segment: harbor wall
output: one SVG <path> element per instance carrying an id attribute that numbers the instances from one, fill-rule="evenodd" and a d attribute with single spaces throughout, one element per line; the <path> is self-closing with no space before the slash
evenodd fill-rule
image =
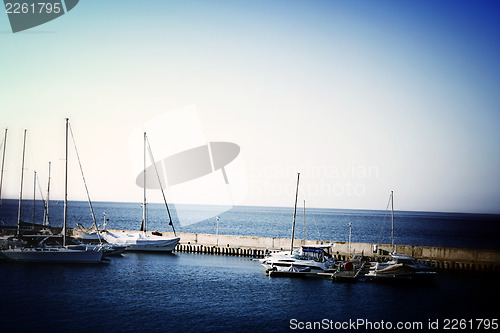
<path id="1" fill-rule="evenodd" d="M 255 237 L 251 236 L 205 234 L 201 233 L 177 233 L 176 237 L 180 237 L 180 241 L 175 250 L 179 252 L 186 252 L 251 256 L 256 257 L 262 257 L 267 253 L 288 250 L 290 249 L 290 238 Z M 500 250 L 454 248 L 410 245 L 395 245 L 395 252 L 413 257 L 418 260 L 432 265 L 439 269 L 448 270 L 494 271 L 500 271 Z M 387 258 L 392 249 L 391 244 L 361 243 L 351 243 L 349 248 L 349 243 L 345 242 L 294 239 L 294 248 L 304 245 L 310 245 L 333 244 L 331 251 L 336 258 L 342 260 L 348 257 L 350 253 L 361 254 L 375 261 L 381 261 Z M 161 232 L 165 236 L 174 237 L 173 232 Z M 123 230 L 109 230 L 120 232 Z"/>

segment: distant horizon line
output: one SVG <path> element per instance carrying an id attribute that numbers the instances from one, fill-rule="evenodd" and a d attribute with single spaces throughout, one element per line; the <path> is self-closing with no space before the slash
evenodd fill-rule
<path id="1" fill-rule="evenodd" d="M 176 203 L 172 202 L 168 205 L 200 206 L 227 207 L 231 206 L 234 207 L 254 207 L 277 208 L 288 208 L 293 209 L 293 206 L 284 206 L 262 205 L 252 205 L 248 204 L 230 205 L 204 204 L 182 203 Z M 404 212 L 427 213 L 457 214 L 484 215 L 490 215 L 495 216 L 500 215 L 500 213 L 471 212 L 449 211 L 412 210 L 408 210 L 394 209 L 394 212 Z M 381 209 L 357 208 L 343 208 L 321 207 L 306 207 L 306 209 L 336 210 L 355 211 L 388 211 Z M 138 201 L 118 201 L 96 200 L 92 200 L 93 203 L 113 203 L 136 204 L 142 205 L 142 202 Z M 18 201 L 18 198 L 3 198 L 2 200 Z M 68 200 L 68 202 L 89 202 L 86 200 Z M 50 202 L 62 202 L 65 200 L 54 199 L 50 199 Z M 163 202 L 148 202 L 148 204 L 158 204 L 163 205 Z M 34 201 L 28 198 L 22 200 L 27 202 Z M 302 210 L 304 206 L 298 206 L 297 209 Z M 43 201 L 37 198 L 35 201 Z"/>

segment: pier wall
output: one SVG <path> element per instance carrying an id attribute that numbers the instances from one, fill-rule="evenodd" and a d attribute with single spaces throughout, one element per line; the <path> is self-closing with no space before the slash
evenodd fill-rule
<path id="1" fill-rule="evenodd" d="M 186 252 L 250 256 L 257 257 L 262 257 L 267 253 L 288 250 L 290 249 L 290 238 L 277 238 L 231 235 L 222 235 L 195 233 L 177 233 L 177 237 L 181 239 L 175 250 L 179 252 Z M 435 247 L 431 246 L 395 245 L 395 249 L 397 253 L 408 255 L 418 260 L 432 265 L 439 269 L 447 270 L 500 271 L 500 251 L 495 250 Z M 387 258 L 392 249 L 390 244 L 362 243 L 351 243 L 350 248 L 348 242 L 343 242 L 295 239 L 294 248 L 304 245 L 310 245 L 333 244 L 332 254 L 339 259 L 344 259 L 353 252 L 358 255 L 362 254 L 376 261 L 381 261 Z M 162 232 L 163 235 L 173 237 L 173 232 Z M 122 230 L 110 230 L 120 232 Z"/>

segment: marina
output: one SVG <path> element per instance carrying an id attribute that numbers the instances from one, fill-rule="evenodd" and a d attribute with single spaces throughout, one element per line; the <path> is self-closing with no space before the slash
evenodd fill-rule
<path id="1" fill-rule="evenodd" d="M 280 252 L 289 249 L 290 240 L 285 238 L 259 237 L 232 235 L 223 235 L 191 233 L 177 232 L 180 241 L 172 251 L 176 252 L 249 257 L 256 258 L 263 258 L 267 254 L 274 252 Z M 500 251 L 496 250 L 448 248 L 440 247 L 404 245 L 396 245 L 396 252 L 412 257 L 421 262 L 432 266 L 441 271 L 458 271 L 495 272 L 500 271 Z M 391 260 L 390 252 L 391 244 L 356 243 L 350 244 L 359 256 L 362 252 L 371 262 L 381 262 Z M 349 244 L 345 242 L 310 240 L 296 240 L 298 246 L 309 244 L 332 244 L 333 255 L 337 261 L 346 260 L 349 256 Z M 112 233 L 139 233 L 138 231 L 128 230 L 108 230 Z M 78 229 L 71 229 L 71 234 L 77 238 L 83 232 Z M 170 238 L 174 233 L 166 232 L 160 233 Z M 373 253 L 374 245 L 378 250 Z"/>
<path id="2" fill-rule="evenodd" d="M 396 245 L 396 252 L 405 254 L 429 264 L 440 270 L 463 271 L 500 271 L 500 251 L 494 250 L 468 249 L 422 246 Z M 268 251 L 281 251 L 289 247 L 289 239 L 277 238 L 234 236 L 227 235 L 219 236 L 225 246 L 221 247 L 215 246 L 215 235 L 204 234 L 178 233 L 181 238 L 181 242 L 175 250 L 180 252 L 218 254 L 259 257 L 263 257 Z M 358 254 L 362 252 L 374 261 L 381 261 L 390 259 L 389 252 L 391 244 L 352 243 L 351 246 L 355 248 Z M 346 259 L 349 255 L 347 242 L 333 242 L 334 256 L 340 260 Z M 317 244 L 326 243 L 325 241 L 306 241 L 305 244 Z M 373 253 L 374 244 L 378 248 L 377 252 Z M 302 244 L 303 240 L 298 240 L 298 245 Z"/>
<path id="3" fill-rule="evenodd" d="M 500 327 L 500 144 L 500 1 L 492 1 L 189 1 L 90 1 L 68 0 L 47 2 L 7 1 L 1 18 L 2 61 L 0 117 L 0 333 L 67 332 L 267 333 L 327 331 L 398 332 L 499 331 Z"/>
<path id="4" fill-rule="evenodd" d="M 338 236 L 345 233 L 343 228 L 335 240 L 331 238 L 332 223 L 338 216 L 333 211 L 313 209 L 307 214 L 304 200 L 302 239 L 297 239 L 296 222 L 300 173 L 298 174 L 290 238 L 268 237 L 276 234 L 276 225 L 288 231 L 288 208 L 237 207 L 237 218 L 231 218 L 232 211 L 210 219 L 187 224 L 177 218 L 175 206 L 171 211 L 167 202 L 159 174 L 155 167 L 158 185 L 162 190 L 164 205 L 151 205 L 147 202 L 146 159 L 154 160 L 147 136 L 144 131 L 143 171 L 138 178 L 143 183 L 142 219 L 136 219 L 137 206 L 129 211 L 127 203 L 98 203 L 105 206 L 103 225 L 98 225 L 71 128 L 66 118 L 65 194 L 61 212 L 52 203 L 50 222 L 48 211 L 49 201 L 42 200 L 43 208 L 36 215 L 37 201 L 34 194 L 32 224 L 23 220 L 27 209 L 23 195 L 24 158 L 26 131 L 24 135 L 20 199 L 2 201 L 0 252 L 2 294 L 17 301 L 3 303 L 0 312 L 18 317 L 30 316 L 31 320 L 22 325 L 0 316 L 8 329 L 34 330 L 41 322 L 46 329 L 53 329 L 52 325 L 69 330 L 75 321 L 68 322 L 68 316 L 51 316 L 43 311 L 43 319 L 32 314 L 33 294 L 49 304 L 48 296 L 58 295 L 55 299 L 94 294 L 102 305 L 112 300 L 113 311 L 127 313 L 127 325 L 119 315 L 112 321 L 112 330 L 128 331 L 151 330 L 157 327 L 142 323 L 142 317 L 175 331 L 188 331 L 193 327 L 207 331 L 222 331 L 229 320 L 231 329 L 284 331 L 297 325 L 300 316 L 310 323 L 323 323 L 328 319 L 309 312 L 309 308 L 321 308 L 328 300 L 323 296 L 359 298 L 351 289 L 331 289 L 333 285 L 351 285 L 355 282 L 384 282 L 380 285 L 373 283 L 354 283 L 364 294 L 375 293 L 389 284 L 393 289 L 402 284 L 413 292 L 422 288 L 419 297 L 431 297 L 430 290 L 445 293 L 448 289 L 439 284 L 445 279 L 463 288 L 464 278 L 455 272 L 474 274 L 470 278 L 492 281 L 500 272 L 500 249 L 455 248 L 396 244 L 396 230 L 406 230 L 395 224 L 394 193 L 390 194 L 390 244 L 379 242 L 352 242 L 353 222 L 348 223 L 348 241 L 339 241 Z M 272 304 L 280 306 L 279 320 L 269 321 L 257 311 L 251 314 L 236 312 L 235 318 L 224 315 L 242 302 L 258 303 L 270 298 L 263 288 L 272 287 L 271 280 L 276 280 L 280 289 L 287 286 L 298 299 L 316 297 L 304 310 L 304 303 L 295 303 L 299 309 L 289 309 L 292 300 L 285 304 L 273 297 Z M 89 202 L 68 202 L 68 138 L 71 133 L 87 196 Z M 52 272 L 62 272 L 79 286 L 71 285 L 71 296 L 42 286 L 40 293 L 26 293 L 11 286 L 13 275 L 17 282 L 39 288 L 39 282 L 32 281 L 32 276 L 48 275 L 53 280 Z M 390 313 L 398 320 L 409 318 L 424 326 L 424 318 L 440 320 L 447 311 L 441 311 L 437 319 L 435 312 L 429 312 L 436 304 L 429 305 L 424 309 L 418 308 L 422 303 L 409 302 L 416 310 Z M 383 226 L 389 213 L 366 214 L 361 211 L 346 215 L 351 219 L 361 219 L 368 228 L 371 223 Z M 213 304 L 222 308 L 221 314 L 211 308 L 208 316 L 200 315 L 203 311 L 192 299 L 207 306 L 229 295 L 231 299 Z M 329 308 L 326 315 L 352 320 L 356 313 Z M 306 216 L 315 223 L 318 239 L 306 239 Z M 256 231 L 255 226 L 263 222 L 275 232 L 263 228 L 265 235 L 245 236 L 245 231 Z M 92 294 L 91 290 L 104 288 L 102 278 L 115 282 L 105 294 L 110 300 L 104 300 L 101 291 Z M 222 232 L 221 219 L 244 234 L 233 235 Z M 216 219 L 216 233 L 189 232 L 191 228 L 201 230 Z M 140 224 L 140 229 L 110 229 L 116 218 L 128 227 Z M 354 308 L 377 300 L 364 297 L 347 305 Z M 401 299 L 394 295 L 382 302 L 383 308 L 394 306 Z M 367 316 L 373 318 L 387 318 L 385 313 L 371 308 Z M 179 304 L 179 294 L 185 294 L 189 290 L 192 300 Z M 83 318 L 95 317 L 94 313 L 75 308 Z M 85 321 L 71 331 L 93 328 Z M 322 216 L 323 229 L 321 234 L 315 216 Z M 496 320 L 494 312 L 478 307 L 492 319 Z M 378 239 L 387 239 L 385 230 L 381 226 Z M 499 288 L 489 283 L 481 285 L 491 291 Z M 91 212 L 90 228 L 88 213 L 81 210 L 88 204 Z M 250 228 L 245 223 L 248 212 L 252 212 Z M 370 229 L 359 228 L 358 222 L 355 229 L 366 235 Z M 169 286 L 166 293 L 160 289 L 165 281 Z M 176 318 L 174 322 L 163 322 L 163 317 Z M 269 213 L 276 215 L 277 210 L 280 218 L 268 219 Z M 495 229 L 499 226 L 493 222 L 488 227 Z M 82 273 L 89 281 L 80 281 Z M 188 314 L 195 308 L 193 319 Z M 173 231 L 164 231 L 167 224 Z M 476 295 L 469 296 L 476 303 Z M 451 307 L 455 315 L 459 309 Z M 96 278 L 94 268 L 100 272 Z M 179 318 L 176 311 L 184 314 Z M 50 175 L 47 196 L 49 197 Z"/>
<path id="5" fill-rule="evenodd" d="M 222 234 L 232 225 L 249 234 L 252 229 L 245 229 L 246 211 L 251 211 L 252 219 L 256 224 L 278 211 L 283 220 L 274 222 L 289 230 L 289 214 L 281 214 L 291 208 L 237 208 L 217 220 L 217 233 L 186 232 L 186 229 L 208 230 L 204 221 L 192 226 L 177 225 L 178 232 L 166 231 L 158 223 L 150 225 L 150 231 L 107 228 L 121 223 L 132 228 L 140 221 L 140 204 L 95 202 L 93 207 L 106 212 L 102 226 L 97 226 L 96 233 L 146 234 L 180 239 L 172 252 L 126 252 L 95 265 L 71 265 L 59 263 L 25 263 L 0 260 L 0 290 L 4 300 L 0 305 L 0 318 L 6 331 L 33 331 L 42 326 L 48 330 L 70 330 L 76 332 L 101 331 L 105 330 L 129 332 L 157 330 L 218 332 L 239 330 L 248 331 L 284 332 L 298 325 L 320 325 L 326 322 L 340 325 L 351 320 L 362 320 L 367 323 L 382 321 L 395 324 L 406 322 L 421 328 L 451 317 L 497 319 L 497 310 L 484 301 L 483 294 L 500 294 L 498 283 L 500 250 L 492 249 L 457 248 L 429 246 L 352 242 L 350 237 L 344 241 L 321 239 L 294 239 L 294 247 L 312 250 L 301 253 L 320 257 L 318 250 L 328 250 L 335 265 L 322 271 L 307 271 L 307 265 L 299 270 L 266 270 L 259 261 L 272 254 L 290 254 L 291 238 Z M 428 281 L 395 278 L 387 275 L 378 279 L 366 278 L 377 265 L 390 265 L 392 251 L 409 256 L 436 269 L 438 275 Z M 69 240 L 93 230 L 88 222 L 88 202 L 68 202 L 74 226 L 67 229 Z M 60 233 L 62 228 L 57 225 L 59 208 L 52 203 L 54 227 L 22 222 L 19 228 L 26 233 L 49 228 L 54 235 Z M 2 220 L 16 215 L 17 200 L 4 200 Z M 149 205 L 150 221 L 160 221 L 166 207 L 158 205 Z M 2 225 L 3 240 L 18 231 L 16 225 Z M 60 308 L 63 303 L 65 313 L 53 313 L 50 308 Z M 331 223 L 329 228 L 324 228 L 326 237 L 332 237 L 328 230 L 335 230 Z M 330 212 L 328 220 L 336 220 L 339 216 Z M 399 211 L 401 225 L 406 220 Z M 228 223 L 228 216 L 237 216 Z M 365 220 L 372 221 L 370 212 Z M 21 322 L 16 318 L 30 318 Z M 83 222 L 91 227 L 82 227 Z"/>

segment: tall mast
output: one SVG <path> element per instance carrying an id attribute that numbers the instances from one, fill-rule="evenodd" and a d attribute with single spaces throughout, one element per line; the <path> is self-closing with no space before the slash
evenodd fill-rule
<path id="1" fill-rule="evenodd" d="M 349 256 L 351 256 L 351 243 L 352 227 L 352 223 L 349 223 L 349 248 L 348 246 L 349 250 Z"/>
<path id="2" fill-rule="evenodd" d="M 293 223 L 292 228 L 291 243 L 291 247 L 290 254 L 294 253 L 293 252 L 294 233 L 295 229 L 295 223 L 296 213 L 298 194 L 298 190 L 300 173 L 298 173 L 297 182 L 296 195 L 294 208 Z"/>
<path id="3" fill-rule="evenodd" d="M 3 145 L 2 162 L 0 176 L 0 204 L 2 204 L 2 195 L 1 197 L 3 179 L 4 165 L 5 155 L 6 147 L 7 133 L 8 129 L 6 127 L 4 138 Z"/>
<path id="4" fill-rule="evenodd" d="M 220 218 L 218 215 L 216 218 L 217 223 L 216 232 L 216 245 L 218 248 L 218 236 L 219 222 Z"/>
<path id="5" fill-rule="evenodd" d="M 23 195 L 23 185 L 24 167 L 25 151 L 26 135 L 27 131 L 26 129 L 24 130 L 23 147 L 22 159 L 21 176 L 20 194 L 19 198 L 18 215 L 17 231 L 17 235 L 19 235 L 20 231 L 21 217 L 22 201 Z"/>
<path id="6" fill-rule="evenodd" d="M 392 190 L 391 193 L 391 203 L 392 207 L 391 212 L 392 210 L 391 217 L 391 224 L 392 226 L 391 231 L 391 235 L 392 243 L 391 241 L 392 246 L 392 250 L 393 254 L 395 252 L 394 241 L 394 195 Z"/>
<path id="7" fill-rule="evenodd" d="M 146 137 L 146 132 L 144 132 L 144 162 L 143 179 L 144 185 L 143 190 L 144 188 L 143 195 L 143 214 L 141 228 L 140 230 L 144 232 L 146 231 Z"/>
<path id="8" fill-rule="evenodd" d="M 304 244 L 305 245 L 306 236 L 304 235 L 306 235 L 306 231 L 305 216 L 305 199 L 304 202 L 304 208 L 303 212 L 304 226 L 303 236 Z"/>
<path id="9" fill-rule="evenodd" d="M 63 237 L 63 246 L 66 246 L 66 239 L 67 217 L 67 196 L 68 174 L 68 128 L 69 120 L 70 119 L 66 118 L 66 130 L 65 151 L 65 187 L 64 202 L 64 206 L 63 227 L 62 231 Z"/>
<path id="10" fill-rule="evenodd" d="M 37 180 L 36 171 L 34 171 L 33 191 L 33 225 L 33 229 L 35 228 L 35 224 L 36 206 L 36 184 Z"/>
<path id="11" fill-rule="evenodd" d="M 51 162 L 49 162 L 48 171 L 48 176 L 47 195 L 47 199 L 45 205 L 44 220 L 43 224 L 45 225 L 49 225 L 49 212 L 50 194 L 50 189 L 51 171 Z"/>

